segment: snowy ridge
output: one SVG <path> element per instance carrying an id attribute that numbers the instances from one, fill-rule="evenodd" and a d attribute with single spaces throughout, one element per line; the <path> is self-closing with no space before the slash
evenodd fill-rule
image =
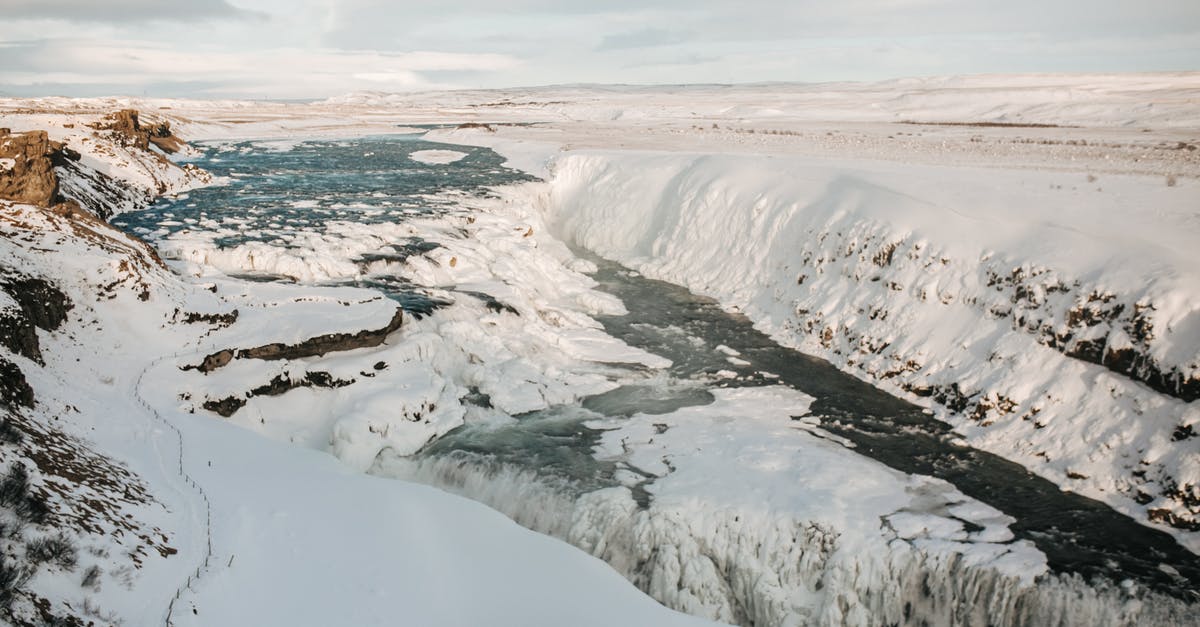
<path id="1" fill-rule="evenodd" d="M 136 374 L 146 363 L 141 353 L 147 332 L 160 326 L 151 294 L 168 298 L 178 295 L 170 286 L 169 274 L 151 258 L 150 249 L 97 221 L 59 216 L 44 208 L 0 202 L 0 242 L 11 269 L 46 279 L 63 291 L 73 305 L 62 328 L 41 336 L 45 366 L 13 356 L 36 394 L 37 404 L 21 415 L 34 424 L 52 428 L 82 442 L 91 451 L 86 459 L 99 470 L 126 474 L 126 496 L 143 492 L 147 498 L 141 503 L 132 502 L 121 507 L 119 524 L 105 523 L 103 509 L 61 529 L 76 534 L 77 541 L 88 553 L 79 566 L 97 572 L 89 586 L 80 588 L 78 576 L 67 570 L 33 579 L 28 592 L 50 601 L 45 611 L 103 621 L 132 620 L 145 624 L 161 623 L 175 585 L 187 579 L 184 561 L 169 557 L 203 547 L 192 535 L 196 521 L 190 514 L 198 493 L 178 487 L 177 459 L 166 460 L 177 448 L 173 442 L 161 455 L 135 391 Z M 120 492 L 89 493 L 87 480 L 74 479 L 65 485 L 64 502 L 73 506 L 112 499 Z M 138 547 L 134 539 L 154 540 L 150 554 Z"/>
<path id="2" fill-rule="evenodd" d="M 933 397 L 941 417 L 958 427 L 969 443 L 1013 459 L 1047 477 L 1141 518 L 1174 525 L 1193 551 L 1200 504 L 1200 439 L 1189 435 L 1200 414 L 1191 403 L 1200 374 L 1200 279 L 1190 261 L 1190 243 L 1200 238 L 1189 212 L 1190 190 L 1135 178 L 1107 178 L 1104 193 L 1059 175 L 960 170 L 947 182 L 945 169 L 793 159 L 595 152 L 566 154 L 555 161 L 547 195 L 536 197 L 552 227 L 564 237 L 653 277 L 682 284 L 747 314 L 779 341 L 819 355 L 909 398 Z M 1149 211 L 1128 211 L 1129 198 Z"/>
<path id="3" fill-rule="evenodd" d="M 118 132 L 103 128 L 111 121 L 108 115 L 113 109 L 70 115 L 37 108 L 22 108 L 6 112 L 0 106 L 0 126 L 21 129 L 45 130 L 52 141 L 62 142 L 78 155 L 78 159 L 64 159 L 59 168 L 62 195 L 79 203 L 83 208 L 104 219 L 116 214 L 144 208 L 160 195 L 181 192 L 194 187 L 210 184 L 212 180 L 208 174 L 188 165 L 180 166 L 172 162 L 158 148 L 140 149 Z M 163 119 L 150 113 L 143 121 L 149 123 Z M 182 157 L 192 148 L 184 146 Z"/>

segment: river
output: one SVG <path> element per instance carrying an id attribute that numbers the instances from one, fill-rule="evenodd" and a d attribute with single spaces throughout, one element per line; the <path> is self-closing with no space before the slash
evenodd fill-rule
<path id="1" fill-rule="evenodd" d="M 581 249 L 573 252 L 590 266 L 597 288 L 622 300 L 629 314 L 597 316 L 607 334 L 672 361 L 661 371 L 628 366 L 620 388 L 519 416 L 501 425 L 466 423 L 410 458 L 383 456 L 372 470 L 377 474 L 427 482 L 479 499 L 534 529 L 562 537 L 604 558 L 662 602 L 749 625 L 792 621 L 823 622 L 830 613 L 793 614 L 805 594 L 829 596 L 832 528 L 793 539 L 795 551 L 822 552 L 825 564 L 777 581 L 783 601 L 738 578 L 743 557 L 705 552 L 721 581 L 714 592 L 686 597 L 666 588 L 681 578 L 664 577 L 656 552 L 697 540 L 694 525 L 682 524 L 662 532 L 668 514 L 655 509 L 663 476 L 602 453 L 605 434 L 633 417 L 660 416 L 711 405 L 728 390 L 787 387 L 810 399 L 808 410 L 793 419 L 807 434 L 904 473 L 933 477 L 1008 516 L 1008 537 L 982 542 L 988 547 L 1026 543 L 1042 553 L 1051 572 L 1032 588 L 963 561 L 919 557 L 878 567 L 892 573 L 879 580 L 901 588 L 890 593 L 860 581 L 856 598 L 876 621 L 905 623 L 1089 621 L 1078 604 L 1105 604 L 1118 608 L 1089 615 L 1097 619 L 1119 617 L 1141 590 L 1152 590 L 1174 604 L 1159 615 L 1174 621 L 1200 591 L 1200 564 L 1167 534 L 1139 524 L 1099 502 L 1067 492 L 1002 458 L 964 446 L 949 428 L 918 407 L 868 385 L 821 360 L 780 346 L 755 329 L 750 321 L 680 287 L 648 279 Z M 501 165 L 503 159 L 487 149 L 430 144 L 411 136 L 294 142 L 229 142 L 207 145 L 196 164 L 224 178 L 226 183 L 163 200 L 144 212 L 116 216 L 113 223 L 160 244 L 196 231 L 208 231 L 218 246 L 235 247 L 251 242 L 296 249 L 334 222 L 392 223 L 459 210 L 462 199 L 488 195 L 490 187 L 532 180 Z M 418 316 L 432 315 L 453 302 L 454 285 L 418 285 L 407 279 L 373 274 L 322 282 L 378 288 Z M 383 259 L 397 262 L 438 249 L 437 239 L 416 234 L 375 258 L 355 258 L 360 265 Z M 412 154 L 436 149 L 461 151 L 465 156 L 451 163 L 423 163 Z M 983 527 L 967 517 L 950 517 L 967 537 L 979 537 Z M 295 276 L 247 270 L 246 281 L 297 280 Z M 763 541 L 747 515 L 745 529 L 733 533 L 744 542 Z M 581 518 L 605 527 L 603 547 L 594 530 L 580 530 Z M 474 392 L 460 401 L 487 408 L 490 399 Z M 658 528 L 657 544 L 632 537 Z M 834 612 L 845 620 L 859 615 L 845 609 Z"/>

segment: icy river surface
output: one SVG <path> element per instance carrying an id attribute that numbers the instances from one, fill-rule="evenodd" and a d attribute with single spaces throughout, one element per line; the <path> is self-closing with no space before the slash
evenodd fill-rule
<path id="1" fill-rule="evenodd" d="M 576 248 L 568 265 L 590 275 L 594 289 L 620 299 L 627 313 L 589 312 L 603 332 L 662 359 L 660 364 L 592 359 L 610 383 L 603 392 L 563 397 L 527 411 L 502 411 L 500 401 L 466 380 L 458 382 L 466 422 L 409 456 L 383 451 L 369 468 L 374 474 L 430 483 L 484 502 L 537 531 L 554 535 L 604 559 L 657 599 L 677 609 L 739 624 L 1092 624 L 1142 621 L 1194 623 L 1200 572 L 1196 557 L 1163 533 L 1141 525 L 1097 502 L 1068 492 L 1001 458 L 963 446 L 951 430 L 922 411 L 819 360 L 776 345 L 744 318 L 680 287 L 654 281 Z M 152 241 L 171 259 L 200 263 L 249 281 L 292 281 L 374 287 L 394 298 L 418 321 L 450 315 L 461 298 L 483 303 L 495 315 L 519 317 L 521 257 L 492 261 L 516 268 L 504 290 L 487 283 L 422 282 L 424 268 L 450 241 L 454 231 L 438 220 L 466 220 L 494 186 L 527 183 L 533 179 L 502 166 L 503 158 L 487 149 L 433 144 L 408 136 L 295 142 L 230 142 L 208 145 L 196 163 L 227 182 L 162 201 L 144 212 L 117 216 L 113 222 Z M 375 237 L 369 251 L 346 242 Z"/>

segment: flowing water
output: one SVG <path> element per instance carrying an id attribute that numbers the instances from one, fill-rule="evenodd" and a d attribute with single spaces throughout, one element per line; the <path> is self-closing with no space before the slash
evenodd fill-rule
<path id="1" fill-rule="evenodd" d="M 958 444 L 951 430 L 911 404 L 871 387 L 823 361 L 774 344 L 747 320 L 679 287 L 646 279 L 615 264 L 577 251 L 596 265 L 600 289 L 621 298 L 630 314 L 599 318 L 609 334 L 673 361 L 669 370 L 577 403 L 523 415 L 503 427 L 467 425 L 434 442 L 414 458 L 382 460 L 376 472 L 430 482 L 482 500 L 531 528 L 563 538 L 603 558 L 659 600 L 679 608 L 747 624 L 870 620 L 881 623 L 991 623 L 1125 621 L 1140 616 L 1173 623 L 1197 619 L 1187 606 L 1200 598 L 1200 564 L 1167 534 L 1138 524 L 1095 501 L 1065 491 L 998 457 Z M 783 537 L 777 564 L 770 555 L 753 568 L 735 555 L 706 550 L 719 583 L 683 595 L 679 575 L 664 575 L 663 545 L 680 552 L 703 540 L 685 527 L 664 525 L 666 514 L 655 510 L 651 476 L 630 488 L 627 501 L 612 498 L 623 486 L 619 467 L 592 454 L 601 433 L 588 425 L 590 421 L 669 412 L 713 402 L 713 387 L 789 385 L 815 398 L 810 409 L 824 431 L 851 444 L 856 452 L 901 471 L 937 477 L 1016 519 L 1010 531 L 1043 551 L 1055 576 L 1030 590 L 959 561 L 912 556 L 888 558 L 882 579 L 856 582 L 861 613 L 843 601 L 814 614 L 795 614 L 793 596 L 802 592 L 826 595 L 837 532 L 790 521 L 749 522 L 714 511 L 714 529 L 748 543 Z M 390 137 L 280 144 L 241 142 L 210 146 L 197 164 L 230 182 L 162 201 L 147 211 L 115 217 L 117 225 L 158 241 L 183 229 L 220 231 L 219 244 L 230 246 L 252 241 L 302 247 L 305 233 L 319 231 L 332 222 L 390 223 L 452 211 L 461 197 L 487 194 L 487 187 L 528 179 L 501 166 L 501 157 L 484 148 L 448 147 L 468 154 L 461 161 L 437 166 L 410 160 L 413 151 L 449 148 L 412 138 Z M 413 313 L 427 315 L 448 302 L 445 289 L 376 276 L 341 283 L 378 287 Z M 377 254 L 398 261 L 436 249 L 437 243 L 418 236 Z M 1130 588 L 1151 589 L 1162 595 L 1159 609 L 1132 606 Z M 776 582 L 780 594 L 762 592 L 764 576 Z M 742 360 L 732 365 L 718 346 L 735 350 Z M 463 402 L 487 405 L 487 398 L 467 398 Z M 247 279 L 284 280 L 262 274 Z"/>

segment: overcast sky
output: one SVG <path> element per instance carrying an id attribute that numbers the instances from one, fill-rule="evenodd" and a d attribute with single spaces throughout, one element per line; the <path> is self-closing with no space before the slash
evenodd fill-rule
<path id="1" fill-rule="evenodd" d="M 473 0 L 438 2 L 371 0 L 0 0 L 0 95 L 110 95 L 281 98 L 319 98 L 363 89 L 389 91 L 579 83 L 707 83 L 860 80 L 943 74 L 1200 70 L 1200 0 L 563 0 Z"/>

